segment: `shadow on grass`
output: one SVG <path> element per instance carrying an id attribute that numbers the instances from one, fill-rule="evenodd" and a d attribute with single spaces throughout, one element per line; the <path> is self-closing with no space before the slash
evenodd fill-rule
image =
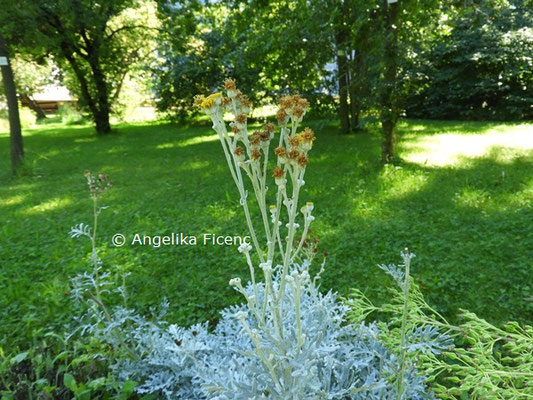
<path id="1" fill-rule="evenodd" d="M 414 263 L 413 274 L 420 282 L 430 302 L 452 319 L 459 308 L 467 308 L 494 322 L 501 322 L 511 319 L 531 323 L 533 286 L 531 281 L 533 250 L 533 208 L 532 183 L 533 157 L 524 157 L 504 162 L 497 159 L 498 150 L 492 156 L 471 160 L 463 160 L 463 167 L 434 168 L 405 163 L 400 167 L 375 168 L 369 167 L 342 179 L 332 189 L 336 195 L 316 193 L 317 215 L 324 215 L 319 204 L 327 204 L 327 217 L 320 222 L 320 229 L 324 234 L 323 249 L 332 254 L 324 277 L 325 285 L 346 293 L 351 286 L 365 289 L 378 300 L 386 295 L 385 285 L 392 284 L 375 265 L 400 262 L 399 253 L 406 245 L 418 255 Z M 325 175 L 332 176 L 334 167 L 325 162 L 319 167 Z M 336 213 L 331 209 L 348 210 Z"/>
<path id="2" fill-rule="evenodd" d="M 103 211 L 99 231 L 103 258 L 114 273 L 131 272 L 128 282 L 132 304 L 143 311 L 167 298 L 172 302 L 169 319 L 182 325 L 217 318 L 220 309 L 241 299 L 226 283 L 235 275 L 247 280 L 246 266 L 234 248 L 200 246 L 159 248 L 132 246 L 113 248 L 110 243 L 113 233 L 162 235 L 174 232 L 196 235 L 207 233 L 237 235 L 245 233 L 244 217 L 219 143 L 208 126 L 177 127 L 169 124 L 119 125 L 117 134 L 95 139 L 92 128 L 52 128 L 25 138 L 27 148 L 46 157 L 36 163 L 34 177 L 2 181 L 0 188 L 1 199 L 0 256 L 5 266 L 0 273 L 0 316 L 6 323 L 0 330 L 9 342 L 27 340 L 37 332 L 60 329 L 70 320 L 69 278 L 86 269 L 90 245 L 68 239 L 67 232 L 73 224 L 91 221 L 91 206 L 82 172 L 87 169 L 109 173 L 115 185 L 101 203 L 111 207 Z M 356 286 L 380 301 L 386 298 L 386 287 L 392 284 L 375 264 L 399 261 L 399 252 L 407 245 L 417 254 L 413 268 L 430 302 L 451 317 L 459 307 L 467 308 L 494 322 L 512 319 L 531 323 L 531 280 L 532 238 L 531 158 L 518 158 L 502 163 L 496 153 L 480 159 L 462 160 L 458 167 L 430 167 L 407 163 L 383 168 L 379 162 L 379 135 L 371 133 L 345 136 L 337 134 L 335 125 L 311 123 L 319 137 L 312 151 L 302 201 L 312 200 L 316 204 L 314 234 L 321 239 L 320 250 L 330 253 L 322 287 L 336 289 L 343 295 Z M 0 148 L 7 151 L 7 139 L 0 136 Z M 9 168 L 4 159 L 1 169 Z"/>

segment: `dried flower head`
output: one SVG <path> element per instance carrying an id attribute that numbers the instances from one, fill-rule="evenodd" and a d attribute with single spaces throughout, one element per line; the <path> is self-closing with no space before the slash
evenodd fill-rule
<path id="1" fill-rule="evenodd" d="M 263 142 L 267 142 L 271 140 L 272 136 L 271 136 L 272 134 L 268 132 L 264 131 L 261 131 L 260 134 L 261 139 Z"/>
<path id="2" fill-rule="evenodd" d="M 286 125 L 288 118 L 287 113 L 286 113 L 284 108 L 280 108 L 277 112 L 276 115 L 276 119 L 280 125 L 284 126 L 285 125 Z"/>
<path id="3" fill-rule="evenodd" d="M 315 139 L 316 141 L 316 137 L 313 131 L 309 128 L 305 128 L 301 133 L 300 135 L 304 142 L 314 142 Z"/>
<path id="4" fill-rule="evenodd" d="M 246 123 L 247 119 L 247 118 L 246 114 L 242 113 L 238 114 L 235 120 L 237 123 L 242 124 Z"/>
<path id="5" fill-rule="evenodd" d="M 253 149 L 251 153 L 251 159 L 255 161 L 259 160 L 261 158 L 261 154 L 258 149 Z"/>
<path id="6" fill-rule="evenodd" d="M 298 117 L 302 117 L 304 115 L 305 111 L 305 109 L 299 105 L 295 107 L 293 113 Z"/>
<path id="7" fill-rule="evenodd" d="M 300 140 L 299 135 L 294 135 L 289 138 L 289 143 L 292 148 L 296 148 L 300 144 Z"/>
<path id="8" fill-rule="evenodd" d="M 306 166 L 308 163 L 308 158 L 306 156 L 302 155 L 297 159 L 298 165 L 300 165 L 302 167 Z"/>
<path id="9" fill-rule="evenodd" d="M 248 98 L 248 97 L 244 95 L 242 100 L 241 101 L 243 105 L 244 106 L 248 108 L 252 108 L 252 103 Z"/>
<path id="10" fill-rule="evenodd" d="M 285 175 L 285 171 L 278 166 L 276 166 L 273 171 L 273 174 L 272 174 L 274 178 L 283 178 Z"/>
<path id="11" fill-rule="evenodd" d="M 263 131 L 269 134 L 273 133 L 275 129 L 274 125 L 272 123 L 268 123 L 263 127 Z"/>
<path id="12" fill-rule="evenodd" d="M 287 152 L 285 148 L 283 147 L 278 147 L 274 150 L 275 154 L 279 157 L 282 157 L 286 156 Z"/>
<path id="13" fill-rule="evenodd" d="M 238 146 L 237 146 L 234 151 L 235 156 L 236 156 L 239 161 L 243 161 L 245 157 L 245 153 L 242 147 Z"/>
<path id="14" fill-rule="evenodd" d="M 226 78 L 224 82 L 224 87 L 227 91 L 232 90 L 236 90 L 236 85 L 234 80 L 229 78 Z"/>
<path id="15" fill-rule="evenodd" d="M 251 143 L 252 147 L 257 146 L 261 143 L 262 139 L 262 133 L 258 131 L 255 131 L 250 137 L 250 145 Z"/>
<path id="16" fill-rule="evenodd" d="M 96 198 L 101 196 L 109 188 L 114 184 L 109 180 L 109 176 L 99 172 L 96 174 L 91 173 L 89 170 L 84 170 L 84 176 L 86 177 L 90 192 L 92 198 Z"/>
<path id="17" fill-rule="evenodd" d="M 301 98 L 298 94 L 297 97 L 298 106 L 304 109 L 305 110 L 307 110 L 309 103 L 307 99 L 303 98 Z"/>
<path id="18" fill-rule="evenodd" d="M 293 107 L 294 103 L 293 102 L 293 96 L 287 95 L 285 96 L 280 97 L 278 101 L 281 109 L 284 109 Z"/>
<path id="19" fill-rule="evenodd" d="M 279 104 L 281 109 L 294 109 L 298 108 L 303 110 L 302 113 L 308 108 L 309 102 L 297 94 L 293 95 L 288 95 L 280 97 Z"/>
<path id="20" fill-rule="evenodd" d="M 248 113 L 252 107 L 252 104 L 248 97 L 238 90 L 237 90 L 235 96 L 238 101 L 239 102 L 240 102 L 243 107 L 243 112 Z"/>
<path id="21" fill-rule="evenodd" d="M 300 157 L 301 153 L 297 150 L 292 150 L 288 152 L 288 157 L 293 160 L 297 160 Z"/>

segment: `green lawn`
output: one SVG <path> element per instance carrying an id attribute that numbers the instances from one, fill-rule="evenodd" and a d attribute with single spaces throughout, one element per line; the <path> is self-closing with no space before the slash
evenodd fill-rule
<path id="1" fill-rule="evenodd" d="M 182 325 L 216 317 L 219 309 L 241 299 L 226 283 L 237 274 L 246 279 L 247 267 L 234 247 L 203 246 L 154 248 L 128 245 L 117 249 L 111 245 L 111 236 L 118 231 L 131 238 L 134 233 L 157 235 L 175 232 L 197 235 L 207 232 L 228 235 L 245 234 L 244 218 L 218 140 L 208 126 L 177 126 L 155 123 L 143 125 L 119 125 L 114 135 L 97 139 L 89 126 L 67 127 L 53 124 L 25 132 L 25 146 L 33 167 L 33 176 L 14 179 L 9 177 L 9 137 L 0 134 L 0 219 L 0 346 L 5 349 L 15 345 L 26 346 L 31 338 L 52 331 L 61 331 L 72 318 L 68 279 L 88 268 L 89 244 L 68 238 L 71 225 L 91 221 L 91 205 L 82 171 L 86 169 L 108 173 L 115 184 L 102 202 L 109 207 L 102 213 L 100 225 L 100 247 L 107 268 L 114 272 L 129 271 L 128 285 L 132 304 L 144 311 L 168 297 L 171 305 L 169 319 Z M 533 277 L 533 125 L 521 124 L 410 121 L 400 124 L 402 164 L 382 167 L 379 162 L 379 136 L 377 132 L 348 136 L 339 135 L 335 126 L 317 121 L 310 124 L 319 136 L 312 152 L 303 199 L 315 202 L 314 234 L 320 238 L 320 250 L 329 253 L 323 286 L 347 294 L 351 287 L 359 287 L 379 302 L 390 282 L 375 264 L 399 261 L 399 252 L 407 245 L 417 256 L 412 270 L 430 302 L 450 317 L 460 308 L 468 308 L 494 323 L 512 319 L 532 324 Z"/>

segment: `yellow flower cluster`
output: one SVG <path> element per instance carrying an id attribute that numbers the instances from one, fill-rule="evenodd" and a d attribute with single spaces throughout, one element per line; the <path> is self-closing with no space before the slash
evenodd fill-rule
<path id="1" fill-rule="evenodd" d="M 194 100 L 194 104 L 204 110 L 209 110 L 215 107 L 220 105 L 224 102 L 224 98 L 222 94 L 217 92 L 217 93 L 212 94 L 207 97 L 200 95 L 195 96 Z"/>
<path id="2" fill-rule="evenodd" d="M 248 137 L 247 132 L 247 119 L 252 105 L 249 99 L 237 88 L 234 79 L 225 79 L 224 86 L 227 96 L 219 92 L 210 95 L 206 97 L 201 95 L 195 97 L 194 104 L 212 117 L 213 121 L 222 121 L 222 115 L 225 108 L 231 109 L 234 115 L 234 121 L 230 124 L 231 130 L 235 135 L 232 150 L 240 166 L 244 168 L 251 162 L 258 162 L 262 157 L 262 153 L 267 154 L 270 143 L 274 136 L 274 125 L 269 123 Z M 300 133 L 295 133 L 297 126 L 301 121 L 309 105 L 307 100 L 297 94 L 284 96 L 279 99 L 279 107 L 276 117 L 282 128 L 281 146 L 275 149 L 279 162 L 296 171 L 302 171 L 308 162 L 307 153 L 312 148 L 315 136 L 312 130 L 307 128 Z M 274 173 L 277 183 L 284 182 L 285 171 L 276 166 Z M 286 129 L 287 123 L 292 119 L 292 134 Z M 245 145 L 245 149 L 236 146 L 238 140 Z M 248 154 L 249 160 L 246 160 Z"/>

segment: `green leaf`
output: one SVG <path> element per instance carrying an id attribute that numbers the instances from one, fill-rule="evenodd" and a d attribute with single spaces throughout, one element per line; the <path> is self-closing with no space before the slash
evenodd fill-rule
<path id="1" fill-rule="evenodd" d="M 20 353 L 18 355 L 14 356 L 11 360 L 11 364 L 17 364 L 21 362 L 26 359 L 29 353 L 28 351 Z"/>
<path id="2" fill-rule="evenodd" d="M 63 381 L 65 386 L 73 392 L 76 393 L 76 392 L 78 388 L 75 378 L 70 374 L 69 373 L 65 373 Z"/>
<path id="3" fill-rule="evenodd" d="M 132 394 L 135 388 L 138 384 L 138 383 L 133 381 L 127 380 L 129 381 L 124 382 L 122 386 L 122 392 L 127 395 L 128 395 Z"/>
<path id="4" fill-rule="evenodd" d="M 76 399 L 79 400 L 91 400 L 91 395 L 92 391 L 91 389 L 87 389 L 76 395 Z"/>
<path id="5" fill-rule="evenodd" d="M 102 377 L 90 381 L 87 385 L 87 386 L 94 390 L 96 390 L 99 388 L 100 388 L 105 385 L 106 381 L 106 378 Z"/>

